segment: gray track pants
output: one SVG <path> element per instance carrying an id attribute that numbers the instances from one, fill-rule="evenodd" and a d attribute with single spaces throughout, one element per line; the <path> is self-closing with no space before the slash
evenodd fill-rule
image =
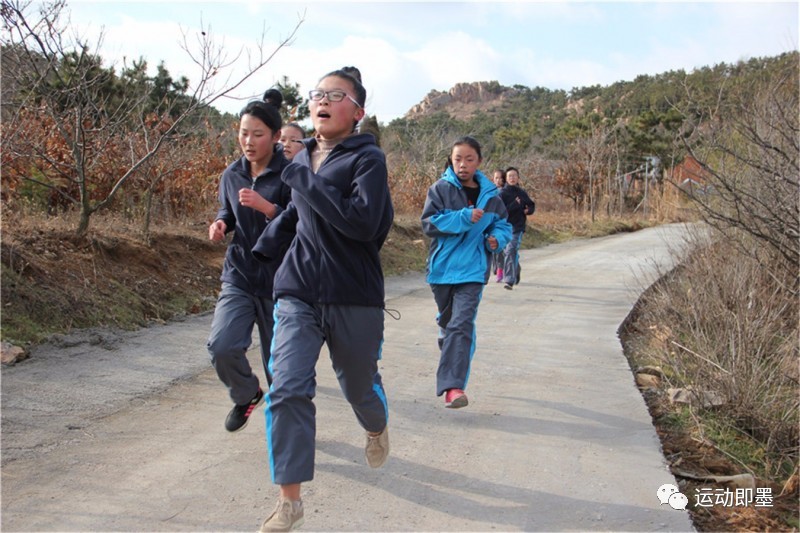
<path id="1" fill-rule="evenodd" d="M 245 291 L 229 283 L 223 283 L 216 305 L 207 347 L 212 363 L 221 381 L 227 386 L 231 398 L 234 403 L 241 405 L 248 403 L 256 394 L 260 382 L 253 372 L 245 354 L 252 343 L 253 326 L 257 324 L 259 330 L 262 362 L 266 373 L 268 368 L 273 327 L 273 301 L 269 298 L 256 297 Z"/>
<path id="2" fill-rule="evenodd" d="M 452 388 L 465 389 L 469 378 L 470 368 L 476 345 L 476 332 L 475 323 L 484 285 L 480 282 L 448 285 L 432 283 L 431 287 L 438 310 L 436 320 L 440 329 L 439 344 L 441 351 L 436 383 L 436 393 L 439 397 L 447 390 Z"/>
<path id="3" fill-rule="evenodd" d="M 504 249 L 502 254 L 503 260 L 503 282 L 512 286 L 518 284 L 520 279 L 519 250 L 522 238 L 524 232 L 523 231 L 513 233 L 512 237 Z"/>
<path id="4" fill-rule="evenodd" d="M 315 368 L 323 342 L 327 344 L 332 364 L 345 398 L 350 404 L 360 425 L 368 432 L 381 432 L 388 422 L 388 406 L 378 367 L 383 341 L 384 321 L 383 310 L 378 307 L 323 305 L 310 305 L 294 298 L 279 298 L 275 306 L 275 327 L 270 368 L 273 379 L 265 408 L 267 445 L 273 484 L 299 483 L 313 479 L 316 431 L 314 398 L 316 389 Z"/>

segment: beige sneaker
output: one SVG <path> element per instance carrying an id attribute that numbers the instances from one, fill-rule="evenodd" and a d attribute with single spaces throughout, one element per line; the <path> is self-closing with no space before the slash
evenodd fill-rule
<path id="1" fill-rule="evenodd" d="M 390 448 L 389 445 L 388 428 L 387 426 L 378 436 L 371 436 L 368 432 L 365 452 L 366 460 L 370 467 L 377 468 L 383 465 L 388 457 Z"/>
<path id="2" fill-rule="evenodd" d="M 286 532 L 294 530 L 300 527 L 304 522 L 304 514 L 302 501 L 294 501 L 283 499 L 279 499 L 275 509 L 271 515 L 265 519 L 260 529 L 260 533 L 269 532 Z"/>

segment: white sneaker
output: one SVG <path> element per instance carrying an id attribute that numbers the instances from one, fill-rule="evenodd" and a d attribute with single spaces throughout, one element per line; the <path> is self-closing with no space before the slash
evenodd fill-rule
<path id="1" fill-rule="evenodd" d="M 372 436 L 367 432 L 367 439 L 365 449 L 366 460 L 370 467 L 377 468 L 383 465 L 388 457 L 390 448 L 389 446 L 388 427 L 387 427 L 378 435 Z"/>
<path id="2" fill-rule="evenodd" d="M 269 532 L 286 532 L 294 530 L 300 527 L 304 522 L 304 514 L 302 501 L 294 501 L 286 499 L 279 499 L 275 509 L 271 515 L 265 519 L 260 529 L 260 533 Z"/>

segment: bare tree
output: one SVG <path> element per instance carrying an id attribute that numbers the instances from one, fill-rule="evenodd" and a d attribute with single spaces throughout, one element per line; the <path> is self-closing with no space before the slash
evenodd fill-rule
<path id="1" fill-rule="evenodd" d="M 402 121 L 402 129 L 389 130 L 382 140 L 387 156 L 387 162 L 391 172 L 390 181 L 394 205 L 399 211 L 418 212 L 422 209 L 429 186 L 440 177 L 449 154 L 450 146 L 454 138 L 446 127 L 430 131 L 418 128 L 408 121 Z"/>
<path id="2" fill-rule="evenodd" d="M 572 158 L 579 160 L 588 178 L 589 209 L 594 223 L 597 205 L 597 193 L 602 187 L 598 186 L 598 175 L 608 168 L 612 151 L 609 142 L 610 133 L 608 127 L 602 124 L 596 124 L 591 127 L 587 134 L 575 139 L 572 148 Z"/>
<path id="3" fill-rule="evenodd" d="M 3 40 L 4 62 L 13 61 L 3 72 L 16 77 L 11 82 L 16 90 L 11 101 L 4 101 L 2 139 L 4 162 L 16 158 L 12 167 L 23 173 L 22 178 L 56 190 L 69 202 L 80 206 L 80 219 L 76 234 L 85 235 L 92 214 L 109 206 L 117 193 L 149 160 L 158 156 L 162 148 L 180 137 L 181 127 L 221 98 L 226 97 L 264 67 L 280 49 L 290 44 L 303 20 L 267 54 L 264 49 L 265 30 L 254 50 L 243 48 L 230 55 L 224 44 L 215 42 L 210 26 L 201 25 L 202 30 L 193 36 L 183 32 L 181 46 L 197 67 L 197 82 L 191 83 L 187 80 L 179 97 L 164 96 L 153 109 L 152 94 L 144 85 L 140 92 L 115 90 L 113 78 L 84 39 L 70 33 L 64 0 L 42 3 L 14 0 L 2 0 L 0 6 L 5 30 Z M 247 61 L 247 67 L 240 76 L 232 74 L 232 65 Z M 124 155 L 124 163 L 109 160 L 111 154 Z M 31 126 L 45 129 L 38 135 L 31 134 Z M 107 187 L 100 184 L 111 181 Z"/>
<path id="4" fill-rule="evenodd" d="M 685 138 L 686 150 L 701 166 L 695 181 L 707 184 L 701 189 L 690 188 L 685 190 L 700 207 L 706 222 L 727 236 L 742 231 L 766 245 L 784 259 L 796 283 L 800 259 L 800 136 L 800 106 L 798 102 L 798 53 L 787 55 L 777 69 L 754 73 L 743 83 L 724 87 L 714 102 L 699 113 L 695 110 L 686 116 L 707 115 L 708 120 L 688 124 L 692 126 Z M 690 90 L 690 102 L 695 103 L 702 100 Z"/>

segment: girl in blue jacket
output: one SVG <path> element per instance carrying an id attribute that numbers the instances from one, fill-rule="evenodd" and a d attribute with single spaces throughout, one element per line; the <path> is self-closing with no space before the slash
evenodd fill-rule
<path id="1" fill-rule="evenodd" d="M 243 429 L 255 407 L 263 400 L 264 394 L 246 356 L 254 326 L 258 326 L 261 342 L 262 362 L 269 381 L 268 366 L 273 325 L 272 283 L 279 261 L 261 262 L 254 257 L 251 250 L 270 218 L 277 216 L 289 202 L 290 188 L 279 179 L 283 170 L 289 164 L 279 144 L 282 121 L 279 110 L 282 100 L 282 94 L 273 88 L 265 92 L 264 101 L 251 101 L 240 113 L 239 142 L 243 155 L 223 171 L 219 186 L 220 209 L 209 229 L 209 239 L 218 243 L 228 233 L 233 232 L 233 237 L 228 247 L 221 276 L 222 288 L 216 305 L 207 347 L 213 365 L 219 378 L 227 387 L 234 406 L 226 418 L 225 427 L 231 432 Z"/>
<path id="2" fill-rule="evenodd" d="M 304 520 L 300 483 L 313 480 L 315 447 L 315 368 L 323 343 L 327 344 L 331 361 L 342 390 L 366 436 L 365 457 L 370 467 L 381 467 L 389 453 L 387 400 L 378 367 L 383 341 L 384 279 L 379 254 L 393 221 L 393 207 L 390 199 L 386 161 L 372 134 L 356 134 L 356 126 L 363 117 L 366 94 L 357 68 L 347 67 L 324 76 L 309 94 L 311 116 L 317 136 L 303 141 L 304 146 L 287 167 L 281 178 L 292 190 L 292 204 L 278 217 L 269 223 L 253 252 L 264 259 L 281 256 L 284 245 L 290 243 L 274 282 L 276 323 L 271 366 L 273 381 L 266 403 L 267 444 L 273 483 L 280 484 L 280 495 L 274 512 L 263 522 L 261 531 L 288 531 L 299 526 Z"/>
<path id="3" fill-rule="evenodd" d="M 436 320 L 440 329 L 439 346 L 441 351 L 436 388 L 437 396 L 445 395 L 445 407 L 460 408 L 469 404 L 465 393 L 476 342 L 475 320 L 482 292 L 490 273 L 490 256 L 502 250 L 511 238 L 511 226 L 506 220 L 507 214 L 496 185 L 478 169 L 482 161 L 480 144 L 473 137 L 463 137 L 455 141 L 444 172 L 439 180 L 429 188 L 421 219 L 423 232 L 431 238 L 427 267 L 427 281 L 431 287 L 438 310 Z"/>

